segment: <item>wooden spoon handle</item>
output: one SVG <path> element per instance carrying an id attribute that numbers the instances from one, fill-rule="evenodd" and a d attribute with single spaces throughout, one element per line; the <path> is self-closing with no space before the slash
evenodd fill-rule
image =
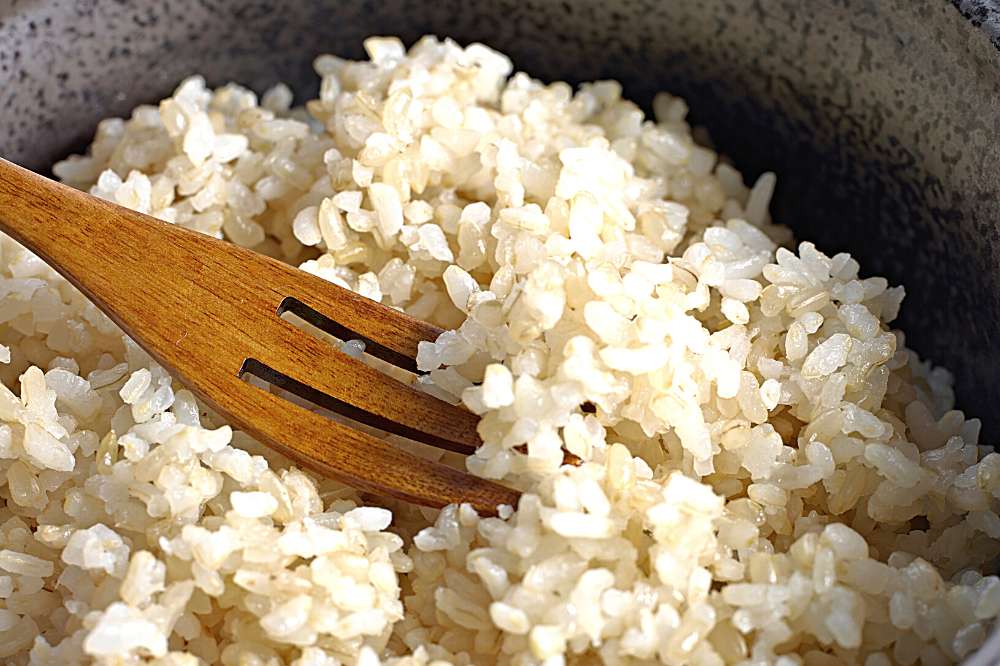
<path id="1" fill-rule="evenodd" d="M 431 400 L 402 387 L 361 386 L 350 372 L 322 375 L 334 366 L 323 361 L 327 354 L 322 345 L 278 317 L 279 306 L 293 295 L 397 354 L 413 358 L 419 340 L 434 339 L 437 329 L 265 256 L 126 209 L 56 183 L 0 159 L 0 228 L 62 273 L 160 363 L 233 424 L 289 456 L 351 484 L 429 506 L 464 501 L 489 514 L 500 504 L 517 504 L 517 491 L 420 458 L 354 429 L 341 425 L 241 381 L 238 374 L 248 359 L 270 359 L 277 371 L 334 396 L 342 389 L 359 400 L 400 401 L 388 412 L 382 403 L 369 410 L 376 415 L 417 408 Z M 472 449 L 478 442 L 475 417 L 442 402 L 439 416 L 454 413 L 457 427 L 437 430 L 466 433 L 454 439 Z"/>
<path id="2" fill-rule="evenodd" d="M 149 250 L 151 230 L 123 215 L 117 206 L 46 178 L 0 158 L 0 230 L 6 233 L 52 266 L 106 311 L 115 309 L 118 304 L 122 272 L 132 268 L 123 259 L 133 254 Z"/>

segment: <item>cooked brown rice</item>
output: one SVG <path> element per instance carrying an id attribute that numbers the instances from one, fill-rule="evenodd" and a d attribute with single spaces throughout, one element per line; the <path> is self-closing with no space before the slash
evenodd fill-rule
<path id="1" fill-rule="evenodd" d="M 101 123 L 90 152 L 55 165 L 63 181 L 156 217 L 283 258 L 324 279 L 450 329 L 419 352 L 423 388 L 481 413 L 484 444 L 467 469 L 526 490 L 519 508 L 484 520 L 464 505 L 436 512 L 365 498 L 334 482 L 315 478 L 220 422 L 54 271 L 6 237 L 0 243 L 0 425 L 0 656 L 5 662 L 191 665 L 557 664 L 817 665 L 953 664 L 982 644 L 1000 610 L 1000 578 L 986 574 L 1000 551 L 1000 456 L 978 443 L 980 424 L 954 409 L 950 375 L 907 350 L 902 332 L 889 329 L 904 295 L 842 253 L 831 257 L 772 222 L 767 209 L 777 179 L 766 173 L 748 187 L 735 167 L 693 140 L 683 100 L 661 93 L 648 120 L 614 82 L 541 85 L 486 47 L 424 38 L 408 51 L 393 37 L 366 40 L 370 63 L 319 56 L 320 97 L 296 108 L 283 84 L 259 97 L 236 84 L 210 91 L 200 77 L 188 78 L 168 100 Z M 561 467 L 563 447 L 585 463 Z"/>

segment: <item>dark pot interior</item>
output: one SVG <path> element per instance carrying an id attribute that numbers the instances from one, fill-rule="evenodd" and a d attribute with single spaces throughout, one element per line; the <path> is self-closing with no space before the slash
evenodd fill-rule
<path id="1" fill-rule="evenodd" d="M 1000 327 L 1000 111 L 1000 13 L 995 0 L 890 0 L 565 0 L 327 2 L 80 0 L 0 0 L 0 155 L 39 170 L 88 142 L 99 119 L 166 96 L 183 76 L 200 71 L 215 85 L 234 79 L 260 90 L 280 80 L 292 83 L 305 100 L 317 90 L 310 60 L 323 51 L 362 58 L 361 39 L 372 34 L 395 34 L 409 41 L 427 33 L 486 43 L 511 55 L 517 67 L 546 80 L 612 78 L 623 81 L 628 95 L 644 103 L 662 88 L 688 98 L 693 116 L 751 177 L 768 168 L 779 175 L 775 217 L 828 252 L 850 250 L 866 271 L 905 285 L 908 294 L 900 324 L 919 353 L 956 372 L 960 407 L 984 420 L 987 444 L 1000 436 L 1000 357 L 991 346 Z"/>
<path id="2" fill-rule="evenodd" d="M 775 217 L 828 252 L 850 250 L 869 274 L 884 275 L 908 290 L 900 324 L 919 353 L 956 372 L 960 407 L 984 420 L 988 443 L 1000 433 L 1000 358 L 991 347 L 1000 322 L 1000 161 L 1000 55 L 988 36 L 1000 37 L 1000 17 L 995 0 L 934 0 L 792 0 L 492 1 L 288 2 L 277 5 L 264 1 L 12 0 L 0 3 L 0 155 L 42 171 L 70 150 L 83 148 L 100 117 L 125 114 L 138 103 L 160 100 L 185 75 L 200 71 L 214 84 L 235 80 L 260 90 L 282 79 L 306 97 L 316 91 L 310 60 L 323 51 L 360 58 L 364 36 L 393 33 L 409 41 L 428 33 L 491 44 L 511 55 L 518 67 L 544 80 L 619 78 L 632 98 L 645 102 L 664 88 L 689 99 L 693 116 L 751 177 L 768 168 L 779 175 Z"/>

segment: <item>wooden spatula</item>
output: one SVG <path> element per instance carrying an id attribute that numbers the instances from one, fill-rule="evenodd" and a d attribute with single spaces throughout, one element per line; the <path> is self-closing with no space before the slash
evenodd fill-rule
<path id="1" fill-rule="evenodd" d="M 418 342 L 434 340 L 441 330 L 266 256 L 152 218 L 57 183 L 0 159 L 0 229 L 35 253 L 72 282 L 154 358 L 230 423 L 304 465 L 361 489 L 433 507 L 465 501 L 483 513 L 495 513 L 499 504 L 516 505 L 518 492 L 408 453 L 378 438 L 305 408 L 241 379 L 246 372 L 360 422 L 439 447 L 468 454 L 478 446 L 477 416 L 397 381 L 294 326 L 279 315 L 289 311 L 339 339 L 362 339 L 367 353 L 413 372 Z"/>

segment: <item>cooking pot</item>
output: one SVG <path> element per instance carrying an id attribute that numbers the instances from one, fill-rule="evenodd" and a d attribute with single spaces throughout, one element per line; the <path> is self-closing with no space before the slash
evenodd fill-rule
<path id="1" fill-rule="evenodd" d="M 996 0 L 482 0 L 296 1 L 238 0 L 0 0 L 0 155 L 39 171 L 87 143 L 101 117 L 127 114 L 137 104 L 162 99 L 186 74 L 202 73 L 212 85 L 236 80 L 260 91 L 279 81 L 291 83 L 303 102 L 318 92 L 310 61 L 320 52 L 362 58 L 362 39 L 373 34 L 397 35 L 410 42 L 429 33 L 488 44 L 510 55 L 518 68 L 542 79 L 580 81 L 614 77 L 623 83 L 626 95 L 646 105 L 660 89 L 685 97 L 692 117 L 751 179 L 766 169 L 779 174 L 773 216 L 827 252 L 850 251 L 865 270 L 906 286 L 907 296 L 899 323 L 913 349 L 955 372 L 959 407 L 983 419 L 985 444 L 1000 438 L 1000 357 L 993 344 L 1000 336 L 1000 7 Z M 1000 633 L 967 664 L 1000 663 Z"/>

